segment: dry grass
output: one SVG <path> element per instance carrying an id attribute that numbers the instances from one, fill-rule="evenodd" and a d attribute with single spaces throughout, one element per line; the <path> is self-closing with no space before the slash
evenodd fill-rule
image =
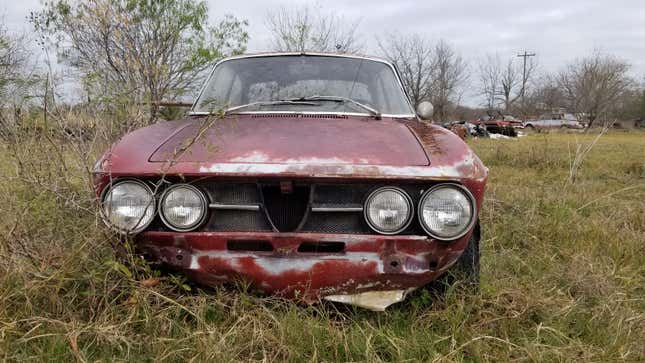
<path id="1" fill-rule="evenodd" d="M 518 140 L 473 140 L 471 144 L 490 169 L 490 181 L 483 215 L 482 290 L 474 297 L 455 290 L 439 301 L 424 293 L 381 314 L 357 310 L 339 311 L 328 305 L 305 307 L 283 300 L 257 297 L 234 289 L 218 289 L 206 292 L 188 283 L 180 276 L 161 274 L 135 259 L 118 257 L 114 245 L 118 245 L 93 214 L 87 186 L 85 163 L 71 145 L 60 145 L 43 138 L 25 138 L 15 149 L 5 142 L 0 148 L 0 359 L 11 361 L 35 360 L 72 361 L 362 361 L 641 361 L 645 359 L 645 253 L 642 245 L 645 240 L 645 132 L 611 133 L 600 138 L 578 171 L 575 184 L 569 183 L 570 149 L 577 142 L 591 142 L 595 135 L 537 134 Z M 102 146 L 98 145 L 81 149 L 91 160 Z M 63 160 L 67 174 L 60 171 Z"/>

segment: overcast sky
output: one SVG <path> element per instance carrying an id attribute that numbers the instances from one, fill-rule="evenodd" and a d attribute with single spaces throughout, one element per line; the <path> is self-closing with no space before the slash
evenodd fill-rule
<path id="1" fill-rule="evenodd" d="M 300 6 L 308 3 L 332 10 L 349 21 L 360 21 L 359 32 L 362 40 L 368 45 L 368 53 L 375 53 L 375 36 L 394 31 L 402 33 L 419 33 L 431 39 L 445 39 L 454 46 L 471 65 L 473 72 L 478 58 L 488 53 L 498 53 L 503 57 L 512 57 L 525 50 L 537 53 L 537 61 L 543 71 L 555 71 L 561 68 L 569 61 L 597 50 L 616 55 L 632 64 L 632 74 L 640 80 L 645 76 L 645 0 L 536 0 L 532 1 L 512 0 L 415 0 L 347 0 L 343 1 L 329 0 L 317 2 L 278 0 L 245 0 L 230 1 L 208 0 L 211 21 L 215 21 L 226 13 L 250 21 L 249 32 L 251 37 L 248 48 L 251 52 L 266 50 L 270 45 L 265 21 L 267 12 L 281 6 Z M 26 19 L 30 10 L 40 7 L 40 0 L 0 0 L 0 11 L 8 28 L 14 31 L 31 31 Z"/>

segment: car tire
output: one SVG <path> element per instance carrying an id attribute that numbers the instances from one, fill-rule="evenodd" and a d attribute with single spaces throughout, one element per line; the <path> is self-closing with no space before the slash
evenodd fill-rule
<path id="1" fill-rule="evenodd" d="M 479 222 L 476 223 L 474 231 L 469 240 L 466 248 L 462 254 L 452 267 L 428 286 L 433 292 L 443 295 L 449 287 L 458 283 L 470 291 L 475 292 L 479 290 L 480 278 L 480 229 Z"/>

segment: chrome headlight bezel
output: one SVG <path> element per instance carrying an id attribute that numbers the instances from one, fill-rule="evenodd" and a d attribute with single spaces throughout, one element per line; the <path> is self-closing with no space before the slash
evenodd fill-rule
<path id="1" fill-rule="evenodd" d="M 124 235 L 131 235 L 140 233 L 144 230 L 154 221 L 157 211 L 156 207 L 157 201 L 156 197 L 151 187 L 141 180 L 133 178 L 122 178 L 124 179 L 119 179 L 112 182 L 105 187 L 101 193 L 100 198 L 100 216 L 104 223 L 110 228 Z M 131 230 L 123 229 L 111 222 L 105 211 L 105 200 L 109 193 L 117 187 L 127 183 L 131 183 L 142 187 L 149 193 L 151 200 L 149 208 L 152 208 L 152 214 L 148 221 Z"/>
<path id="2" fill-rule="evenodd" d="M 385 186 L 376 189 L 371 192 L 368 196 L 363 204 L 363 211 L 364 219 L 370 228 L 374 231 L 380 234 L 387 235 L 395 235 L 403 231 L 408 228 L 412 221 L 415 212 L 414 209 L 414 204 L 410 196 L 402 189 L 397 187 L 391 186 Z M 399 229 L 390 231 L 381 230 L 370 220 L 369 215 L 369 205 L 375 196 L 381 193 L 388 191 L 392 191 L 397 193 L 403 196 L 408 205 L 409 212 L 405 223 Z"/>
<path id="3" fill-rule="evenodd" d="M 454 241 L 464 236 L 470 232 L 474 226 L 477 220 L 477 206 L 475 198 L 469 190 L 462 185 L 454 183 L 441 183 L 436 185 L 435 185 L 424 192 L 419 201 L 417 208 L 417 213 L 419 222 L 423 230 L 431 237 L 437 240 L 444 241 Z M 423 205 L 429 195 L 439 189 L 443 189 L 444 188 L 448 188 L 456 190 L 464 195 L 469 202 L 472 210 L 471 219 L 461 232 L 452 236 L 440 236 L 433 232 L 427 225 L 423 217 Z"/>
<path id="4" fill-rule="evenodd" d="M 179 232 L 186 232 L 193 231 L 200 227 L 205 221 L 208 215 L 208 200 L 204 192 L 203 192 L 198 188 L 190 184 L 182 183 L 180 184 L 175 184 L 167 188 L 163 193 L 159 199 L 159 204 L 158 208 L 160 217 L 165 226 L 174 231 Z M 164 213 L 164 202 L 169 193 L 179 188 L 184 188 L 190 190 L 196 194 L 202 202 L 203 212 L 199 219 L 192 224 L 186 227 L 178 227 L 169 222 Z"/>

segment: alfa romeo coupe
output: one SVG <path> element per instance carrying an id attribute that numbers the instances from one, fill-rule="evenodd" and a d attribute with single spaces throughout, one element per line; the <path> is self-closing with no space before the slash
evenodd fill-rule
<path id="1" fill-rule="evenodd" d="M 106 224 L 132 238 L 139 252 L 151 260 L 181 271 L 198 283 L 210 286 L 242 279 L 257 291 L 314 302 L 323 299 L 379 310 L 404 299 L 409 292 L 427 285 L 448 272 L 459 271 L 469 282 L 478 283 L 480 229 L 478 219 L 488 172 L 480 160 L 460 138 L 444 128 L 420 121 L 431 116 L 432 106 L 423 102 L 416 113 L 409 101 L 395 67 L 385 60 L 340 54 L 280 53 L 230 57 L 217 63 L 184 121 L 160 122 L 125 135 L 99 159 L 92 174 Z"/>

